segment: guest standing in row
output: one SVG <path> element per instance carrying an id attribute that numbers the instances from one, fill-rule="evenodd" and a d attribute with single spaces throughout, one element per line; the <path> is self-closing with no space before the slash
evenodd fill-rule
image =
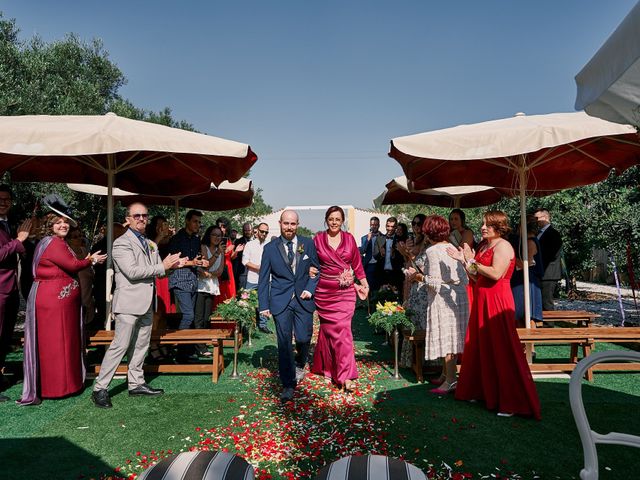
<path id="1" fill-rule="evenodd" d="M 536 218 L 532 215 L 527 215 L 528 252 L 530 304 L 530 319 L 536 321 L 543 321 L 543 314 L 541 286 L 544 271 L 540 244 L 537 238 L 538 226 Z M 519 227 L 517 234 L 510 235 L 510 242 L 516 254 L 516 267 L 511 280 L 511 286 L 514 299 L 516 323 L 517 327 L 525 327 L 524 281 L 522 252 L 522 239 Z"/>
<path id="2" fill-rule="evenodd" d="M 99 374 L 93 387 L 92 400 L 98 408 L 112 408 L 112 403 L 107 389 L 124 355 L 128 356 L 127 384 L 130 396 L 156 396 L 165 393 L 162 389 L 153 388 L 146 383 L 144 376 L 143 365 L 150 343 L 155 299 L 153 286 L 156 277 L 166 275 L 171 269 L 183 267 L 187 258 L 181 258 L 179 253 L 169 255 L 162 260 L 157 245 L 145 237 L 145 233 L 148 220 L 148 210 L 143 203 L 134 203 L 128 206 L 126 222 L 129 227 L 124 234 L 114 241 L 112 249 L 115 273 L 116 288 L 113 299 L 113 311 L 116 319 L 114 338 L 103 358 Z"/>
<path id="3" fill-rule="evenodd" d="M 216 221 L 216 225 L 221 229 L 222 235 L 222 242 L 225 247 L 225 265 L 222 273 L 219 279 L 220 295 L 216 296 L 214 302 L 214 307 L 228 299 L 236 297 L 237 290 L 233 273 L 233 264 L 232 260 L 235 253 L 235 249 L 233 243 L 229 238 L 230 228 L 230 221 L 225 217 L 219 217 Z"/>
<path id="4" fill-rule="evenodd" d="M 544 274 L 542 284 L 542 294 L 543 310 L 555 310 L 554 295 L 558 281 L 562 278 L 562 267 L 561 263 L 562 249 L 562 239 L 560 234 L 551 224 L 551 217 L 549 211 L 545 209 L 540 209 L 535 212 L 535 216 L 538 222 L 540 228 L 537 237 L 541 245 L 542 259 L 544 270 Z"/>
<path id="5" fill-rule="evenodd" d="M 242 261 L 245 267 L 247 273 L 245 289 L 249 291 L 253 290 L 257 290 L 259 283 L 259 275 L 263 251 L 267 241 L 267 237 L 269 233 L 269 226 L 265 223 L 260 223 L 257 228 L 256 238 L 250 241 L 246 244 L 243 252 Z M 256 312 L 258 323 L 258 329 L 264 333 L 270 334 L 273 332 L 269 329 L 268 322 L 269 318 Z"/>
<path id="6" fill-rule="evenodd" d="M 369 233 L 361 238 L 360 253 L 362 256 L 362 261 L 369 286 L 373 292 L 377 291 L 379 287 L 377 259 L 379 253 L 377 240 L 380 235 L 379 229 L 380 225 L 380 221 L 378 217 L 374 216 L 370 218 L 370 226 Z"/>
<path id="7" fill-rule="evenodd" d="M 466 287 L 468 280 L 464 267 L 449 256 L 447 250 L 453 247 L 449 241 L 450 229 L 446 218 L 436 215 L 427 216 L 422 229 L 428 245 L 424 250 L 424 260 L 422 268 L 417 264 L 415 270 L 411 271 L 412 278 L 426 291 L 425 354 L 426 360 L 443 359 L 443 372 L 439 380 L 439 387 L 430 392 L 443 395 L 456 389 L 456 372 L 457 355 L 463 352 L 465 336 L 469 317 L 469 308 Z"/>
<path id="8" fill-rule="evenodd" d="M 516 331 L 514 303 L 510 285 L 510 280 L 515 264 L 514 250 L 506 239 L 510 230 L 507 216 L 501 211 L 490 211 L 484 214 L 481 231 L 483 239 L 476 255 L 468 245 L 457 249 L 449 248 L 448 253 L 463 264 L 474 284 L 474 294 L 460 375 L 456 391 L 456 400 L 483 400 L 487 409 L 497 411 L 499 416 L 524 415 L 540 419 L 540 405 L 532 376 Z"/>
<path id="9" fill-rule="evenodd" d="M 325 214 L 326 231 L 320 232 L 313 238 L 320 264 L 320 276 L 315 293 L 315 300 L 320 322 L 320 328 L 313 361 L 312 372 L 331 380 L 337 385 L 347 391 L 353 391 L 358 374 L 356 365 L 351 324 L 355 309 L 357 289 L 363 298 L 369 293 L 369 287 L 356 242 L 350 233 L 341 230 L 346 216 L 340 206 L 331 206 Z M 360 281 L 360 285 L 353 284 L 356 278 Z"/>
<path id="10" fill-rule="evenodd" d="M 13 238 L 13 233 L 9 225 L 8 218 L 13 202 L 13 195 L 9 186 L 4 184 L 0 186 L 0 392 L 9 385 L 2 373 L 5 363 L 6 356 L 9 351 L 20 301 L 19 296 L 17 275 L 18 255 L 25 252 L 24 242 L 28 239 L 33 222 L 29 219 L 23 222 L 18 229 L 16 238 Z M 0 393 L 0 402 L 10 400 L 7 396 Z"/>
<path id="11" fill-rule="evenodd" d="M 80 292 L 76 274 L 94 264 L 105 262 L 106 256 L 97 252 L 81 260 L 77 259 L 65 240 L 70 228 L 70 223 L 76 224 L 69 216 L 68 207 L 56 194 L 45 197 L 44 204 L 53 211 L 46 218 L 46 236 L 38 243 L 34 256 L 33 267 L 34 281 L 27 302 L 24 338 L 24 380 L 22 398 L 17 402 L 21 405 L 35 405 L 40 403 L 42 398 L 49 399 L 62 398 L 76 393 L 82 390 L 85 378 L 83 334 Z"/>
<path id="12" fill-rule="evenodd" d="M 195 320 L 194 324 L 195 328 L 200 329 L 210 328 L 210 317 L 214 298 L 220 294 L 219 279 L 224 267 L 224 253 L 225 247 L 222 243 L 222 231 L 216 226 L 210 226 L 204 233 L 201 243 L 201 255 L 208 263 L 208 267 L 202 267 L 198 268 L 198 278 L 197 293 L 195 307 Z M 207 349 L 206 345 L 198 345 L 197 352 L 202 355 L 211 356 Z"/>

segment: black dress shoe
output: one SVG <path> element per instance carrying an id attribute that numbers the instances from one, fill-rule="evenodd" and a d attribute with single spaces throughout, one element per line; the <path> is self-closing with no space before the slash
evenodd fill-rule
<path id="1" fill-rule="evenodd" d="M 100 408 L 112 408 L 112 405 L 108 391 L 105 389 L 100 390 L 92 392 L 91 399 L 96 406 Z"/>
<path id="2" fill-rule="evenodd" d="M 269 328 L 265 326 L 266 327 L 260 327 L 258 328 L 260 332 L 268 334 L 272 334 L 273 333 Z"/>
<path id="3" fill-rule="evenodd" d="M 284 388 L 280 396 L 280 399 L 282 403 L 286 403 L 292 401 L 293 401 L 294 391 L 294 389 L 289 387 L 290 388 Z"/>
<path id="4" fill-rule="evenodd" d="M 129 390 L 129 396 L 156 396 L 164 394 L 164 390 L 160 389 L 155 389 L 149 386 L 149 385 L 145 383 L 135 388 Z"/>

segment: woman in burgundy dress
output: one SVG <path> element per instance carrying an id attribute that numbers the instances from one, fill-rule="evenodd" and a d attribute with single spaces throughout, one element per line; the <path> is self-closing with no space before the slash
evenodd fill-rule
<path id="1" fill-rule="evenodd" d="M 320 263 L 320 278 L 315 293 L 315 301 L 320 320 L 320 328 L 313 361 L 312 372 L 323 376 L 348 391 L 354 390 L 354 381 L 358 376 L 355 360 L 351 323 L 355 311 L 356 293 L 362 298 L 368 294 L 369 288 L 356 241 L 352 235 L 341 230 L 345 217 L 343 209 L 334 205 L 328 209 L 325 215 L 325 221 L 329 230 L 317 234 L 314 239 Z M 359 280 L 360 285 L 354 285 L 354 277 Z"/>
<path id="2" fill-rule="evenodd" d="M 461 370 L 455 395 L 458 400 L 484 400 L 487 409 L 498 412 L 498 416 L 524 415 L 540 419 L 540 404 L 531 373 L 516 331 L 514 302 L 510 284 L 510 280 L 515 264 L 514 250 L 506 239 L 510 230 L 506 215 L 498 210 L 485 213 L 481 231 L 483 240 L 474 259 L 474 251 L 467 245 L 456 250 L 450 247 L 449 254 L 463 263 L 474 285 L 473 300 L 465 343 Z"/>
<path id="3" fill-rule="evenodd" d="M 38 243 L 34 256 L 33 267 L 34 282 L 27 301 L 27 314 L 25 322 L 24 377 L 23 394 L 18 403 L 22 405 L 32 405 L 40 403 L 40 398 L 62 398 L 78 392 L 83 388 L 85 370 L 83 360 L 82 325 L 80 314 L 80 291 L 76 275 L 81 270 L 105 261 L 106 256 L 97 252 L 81 260 L 77 259 L 73 252 L 64 240 L 70 228 L 70 219 L 57 210 L 46 217 L 47 236 Z"/>

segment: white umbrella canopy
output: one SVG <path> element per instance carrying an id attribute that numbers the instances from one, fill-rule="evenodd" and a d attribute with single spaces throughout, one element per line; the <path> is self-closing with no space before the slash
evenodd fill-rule
<path id="1" fill-rule="evenodd" d="M 589 114 L 610 121 L 625 124 L 640 125 L 640 1 L 634 7 L 618 27 L 581 71 L 576 75 L 577 95 L 575 106 L 576 110 L 584 110 Z"/>
<path id="2" fill-rule="evenodd" d="M 13 181 L 50 182 L 72 182 L 102 185 L 108 188 L 107 220 L 108 238 L 113 238 L 113 207 L 112 190 L 116 186 L 127 191 L 158 194 L 190 194 L 208 191 L 212 182 L 238 181 L 258 159 L 246 144 L 151 123 L 129 119 L 110 113 L 100 116 L 0 116 L 0 173 L 10 172 Z M 111 281 L 112 243 L 108 241 L 107 284 Z"/>
<path id="3" fill-rule="evenodd" d="M 400 163 L 414 190 L 455 185 L 473 185 L 482 184 L 511 190 L 519 193 L 522 235 L 526 239 L 526 193 L 547 193 L 597 182 L 605 179 L 614 168 L 620 172 L 640 162 L 640 142 L 633 127 L 614 123 L 590 116 L 583 112 L 527 116 L 521 113 L 511 118 L 461 126 L 392 139 L 389 155 Z M 527 242 L 522 242 L 524 265 L 525 322 L 529 326 L 530 316 Z"/>
<path id="4" fill-rule="evenodd" d="M 468 186 L 457 186 L 418 190 L 412 190 L 406 177 L 401 175 L 386 184 L 386 190 L 373 202 L 377 205 L 410 204 L 420 204 L 456 208 L 471 208 L 489 205 L 497 202 L 504 196 L 511 196 L 508 191 L 497 189 L 493 187 L 476 185 Z"/>

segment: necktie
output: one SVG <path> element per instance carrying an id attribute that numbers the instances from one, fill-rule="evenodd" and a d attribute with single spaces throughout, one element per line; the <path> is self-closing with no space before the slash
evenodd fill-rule
<path id="1" fill-rule="evenodd" d="M 292 241 L 288 241 L 287 244 L 287 253 L 289 264 L 291 267 L 293 264 L 294 257 L 293 248 L 293 243 Z"/>

